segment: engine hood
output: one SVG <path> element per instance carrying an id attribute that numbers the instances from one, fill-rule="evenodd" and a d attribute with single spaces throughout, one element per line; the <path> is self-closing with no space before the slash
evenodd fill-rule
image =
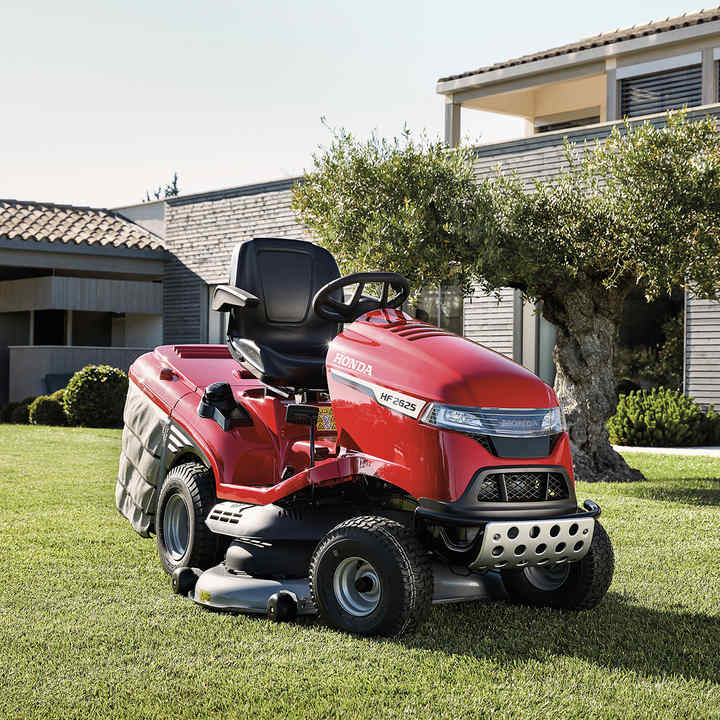
<path id="1" fill-rule="evenodd" d="M 395 311 L 384 310 L 372 312 L 350 325 L 330 343 L 327 359 L 328 372 L 336 371 L 425 400 L 464 406 L 510 408 L 545 408 L 557 406 L 557 400 L 552 388 L 523 366 L 486 347 Z"/>

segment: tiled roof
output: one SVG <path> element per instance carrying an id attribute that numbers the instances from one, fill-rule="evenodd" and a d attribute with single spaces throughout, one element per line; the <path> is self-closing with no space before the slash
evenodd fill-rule
<path id="1" fill-rule="evenodd" d="M 574 43 L 527 55 L 462 73 L 441 78 L 437 82 L 444 82 L 489 72 L 494 70 L 516 66 L 554 57 L 612 44 L 618 42 L 651 35 L 710 22 L 720 20 L 720 6 L 712 9 L 701 11 L 659 21 L 652 21 L 646 24 L 599 34 Z"/>
<path id="2" fill-rule="evenodd" d="M 0 237 L 15 239 L 43 241 L 67 244 L 83 244 L 144 249 L 158 249 L 163 247 L 162 239 L 112 210 L 37 202 L 0 199 Z"/>

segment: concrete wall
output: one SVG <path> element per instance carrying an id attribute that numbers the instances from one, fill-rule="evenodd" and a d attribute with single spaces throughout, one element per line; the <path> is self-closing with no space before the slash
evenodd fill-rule
<path id="1" fill-rule="evenodd" d="M 161 238 L 165 235 L 165 200 L 159 200 L 157 201 L 149 202 L 115 208 L 115 211 Z"/>
<path id="2" fill-rule="evenodd" d="M 150 348 L 138 348 L 75 347 L 61 346 L 10 346 L 9 351 L 9 401 L 18 401 L 29 396 L 37 396 L 45 393 L 43 378 L 48 374 L 71 374 L 89 364 L 107 364 L 126 371 L 135 359 L 150 350 Z"/>
<path id="3" fill-rule="evenodd" d="M 148 314 L 127 314 L 119 317 L 112 317 L 112 347 L 153 347 L 163 343 L 163 320 L 162 315 Z"/>

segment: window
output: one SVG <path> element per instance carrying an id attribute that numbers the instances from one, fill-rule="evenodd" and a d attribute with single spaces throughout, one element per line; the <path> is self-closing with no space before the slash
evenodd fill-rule
<path id="1" fill-rule="evenodd" d="M 439 287 L 426 287 L 422 288 L 415 304 L 407 309 L 409 313 L 418 319 L 438 326 L 442 328 L 461 335 L 463 334 L 463 298 L 459 288 L 448 284 L 444 284 Z"/>
<path id="2" fill-rule="evenodd" d="M 701 65 L 698 64 L 635 77 L 631 77 L 621 80 L 620 98 L 622 116 L 639 116 L 664 112 L 668 110 L 680 109 L 684 106 L 692 107 L 702 105 L 702 78 Z"/>

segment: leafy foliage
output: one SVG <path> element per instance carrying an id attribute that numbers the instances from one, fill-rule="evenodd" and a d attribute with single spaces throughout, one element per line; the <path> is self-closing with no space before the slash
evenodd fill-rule
<path id="1" fill-rule="evenodd" d="M 29 406 L 29 423 L 35 425 L 40 425 L 61 426 L 66 424 L 66 418 L 62 402 L 53 396 L 38 396 Z"/>
<path id="2" fill-rule="evenodd" d="M 551 311 L 563 307 L 563 295 L 580 284 L 598 292 L 617 290 L 624 296 L 631 287 L 643 283 L 648 299 L 671 293 L 674 287 L 690 284 L 702 297 L 717 297 L 720 290 L 720 158 L 715 121 L 711 118 L 690 123 L 683 112 L 668 113 L 666 127 L 657 127 L 648 122 L 635 126 L 615 127 L 606 142 L 580 151 L 572 145 L 565 146 L 570 168 L 553 181 L 536 181 L 531 192 L 525 189 L 516 175 L 488 178 L 479 184 L 483 213 L 476 274 L 490 290 L 507 285 L 521 287 L 529 297 L 543 299 Z M 618 310 L 599 307 L 598 312 Z"/>
<path id="3" fill-rule="evenodd" d="M 29 406 L 35 398 L 33 397 L 28 397 L 19 402 L 9 402 L 0 408 L 0 422 L 4 423 L 21 424 L 28 424 L 29 420 Z"/>
<path id="4" fill-rule="evenodd" d="M 65 413 L 70 424 L 91 427 L 122 427 L 123 409 L 128 387 L 128 377 L 123 371 L 108 365 L 88 365 L 73 375 L 64 392 L 63 402 Z"/>
<path id="5" fill-rule="evenodd" d="M 373 136 L 366 142 L 357 141 L 349 132 L 337 131 L 327 151 L 314 156 L 315 169 L 294 187 L 292 204 L 305 223 L 334 255 L 345 272 L 391 269 L 408 277 L 416 288 L 451 280 L 469 293 L 474 257 L 473 229 L 476 216 L 477 189 L 469 150 L 462 148 L 450 152 L 442 142 L 432 142 L 425 137 L 415 140 L 406 129 L 400 138 L 390 141 Z"/>
<path id="6" fill-rule="evenodd" d="M 623 293 L 642 281 L 650 298 L 690 283 L 702 297 L 717 297 L 720 290 L 720 151 L 714 119 L 690 122 L 683 111 L 668 114 L 666 128 L 646 123 L 614 128 L 606 142 L 582 148 L 566 145 L 569 169 L 551 180 L 538 180 L 528 189 L 517 175 L 498 174 L 476 183 L 472 163 L 472 151 L 464 146 L 449 151 L 441 142 L 413 138 L 406 129 L 400 138 L 390 141 L 373 136 L 363 143 L 346 131 L 335 131 L 330 147 L 314 156 L 314 168 L 293 190 L 293 207 L 324 246 L 333 252 L 346 272 L 389 267 L 407 276 L 415 286 L 454 281 L 467 291 L 473 279 L 490 292 L 503 287 L 520 287 L 529 298 L 543 300 L 554 322 L 568 289 L 583 285 L 603 292 L 617 287 Z"/>
<path id="7" fill-rule="evenodd" d="M 178 196 L 180 192 L 179 186 L 178 184 L 179 180 L 177 172 L 174 172 L 173 176 L 170 182 L 163 186 L 158 186 L 154 191 L 153 189 L 151 198 L 151 191 L 146 191 L 146 196 L 144 202 L 150 202 L 161 199 Z"/>
<path id="8" fill-rule="evenodd" d="M 651 447 L 686 446 L 712 444 L 720 440 L 720 416 L 710 407 L 706 412 L 692 399 L 675 390 L 660 387 L 647 391 L 635 391 L 620 397 L 616 414 L 607 422 L 611 442 L 622 445 Z"/>

